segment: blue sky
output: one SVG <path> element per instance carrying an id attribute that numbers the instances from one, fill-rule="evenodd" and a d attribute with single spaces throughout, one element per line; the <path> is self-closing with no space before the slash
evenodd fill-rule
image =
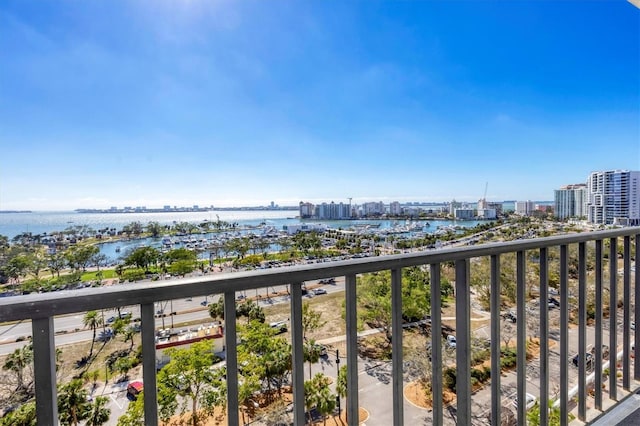
<path id="1" fill-rule="evenodd" d="M 0 9 L 0 209 L 50 210 L 135 205 L 256 205 L 271 202 L 293 205 L 301 201 L 409 201 L 478 200 L 488 182 L 488 200 L 550 200 L 558 186 L 585 181 L 589 171 L 611 169 L 640 170 L 640 11 L 624 0 L 590 1 L 230 1 L 8 1 Z"/>

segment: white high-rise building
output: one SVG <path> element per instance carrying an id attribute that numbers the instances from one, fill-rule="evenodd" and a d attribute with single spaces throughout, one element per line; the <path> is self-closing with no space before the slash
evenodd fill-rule
<path id="1" fill-rule="evenodd" d="M 590 223 L 599 224 L 605 224 L 640 225 L 640 171 L 613 170 L 593 172 L 588 176 L 587 187 L 588 196 L 587 203 L 587 218 Z"/>
<path id="2" fill-rule="evenodd" d="M 555 216 L 561 220 L 574 217 L 578 218 L 586 216 L 587 184 L 573 184 L 564 186 L 557 190 L 554 190 L 554 206 Z"/>
<path id="3" fill-rule="evenodd" d="M 315 207 L 312 203 L 306 202 L 302 202 L 302 200 L 299 204 L 299 213 L 301 218 L 309 218 L 313 216 Z"/>
<path id="4" fill-rule="evenodd" d="M 400 215 L 402 212 L 401 206 L 399 202 L 395 201 L 389 204 L 389 213 L 392 215 Z"/>
<path id="5" fill-rule="evenodd" d="M 535 209 L 535 203 L 532 201 L 528 200 L 526 201 L 516 201 L 515 204 L 515 213 L 519 215 L 528 216 L 532 214 L 532 213 Z"/>

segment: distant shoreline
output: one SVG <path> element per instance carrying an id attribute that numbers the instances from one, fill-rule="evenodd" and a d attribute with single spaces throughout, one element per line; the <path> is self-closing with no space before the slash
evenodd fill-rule
<path id="1" fill-rule="evenodd" d="M 297 210 L 298 208 L 293 206 L 271 207 L 258 206 L 256 207 L 227 207 L 205 208 L 186 207 L 166 208 L 149 208 L 113 209 L 77 209 L 73 212 L 80 213 L 96 213 L 100 214 L 111 213 L 117 214 L 128 213 L 171 213 L 194 212 L 232 211 L 284 211 Z"/>
<path id="2" fill-rule="evenodd" d="M 27 213 L 32 213 L 32 211 L 30 210 L 0 210 L 0 214 L 4 214 Z"/>

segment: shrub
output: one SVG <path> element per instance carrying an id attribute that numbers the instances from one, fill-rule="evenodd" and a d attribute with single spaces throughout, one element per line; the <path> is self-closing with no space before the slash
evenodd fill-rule
<path id="1" fill-rule="evenodd" d="M 145 274 L 143 270 L 139 269 L 128 269 L 123 272 L 123 278 L 124 280 L 132 282 L 141 280 L 145 279 Z"/>
<path id="2" fill-rule="evenodd" d="M 443 377 L 443 383 L 446 388 L 453 392 L 457 392 L 456 391 L 457 371 L 455 367 L 448 367 L 444 370 Z"/>

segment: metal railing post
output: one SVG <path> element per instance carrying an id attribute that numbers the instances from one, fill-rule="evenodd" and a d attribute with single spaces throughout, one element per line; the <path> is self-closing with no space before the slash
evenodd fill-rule
<path id="1" fill-rule="evenodd" d="M 634 302 L 634 319 L 635 327 L 640 327 L 640 263 L 637 258 L 640 254 L 640 234 L 635 235 L 635 258 L 634 262 L 635 267 Z M 640 358 L 640 332 L 634 332 L 634 359 L 639 360 Z M 640 380 L 640 362 L 634 362 L 634 380 Z"/>
<path id="2" fill-rule="evenodd" d="M 602 240 L 595 241 L 595 350 L 595 380 L 594 385 L 595 389 L 595 409 L 602 410 L 602 368 L 603 356 L 602 351 L 603 341 L 602 328 L 603 311 L 602 306 L 603 302 L 602 297 L 602 248 L 603 244 Z M 615 354 L 615 350 L 609 350 L 609 357 L 610 361 L 612 355 Z"/>
<path id="3" fill-rule="evenodd" d="M 578 362 L 578 419 L 585 422 L 586 416 L 586 301 L 586 248 L 585 243 L 579 243 L 578 248 L 578 353 L 579 357 Z"/>
<path id="4" fill-rule="evenodd" d="M 227 424 L 233 426 L 239 425 L 239 397 L 238 374 L 237 344 L 238 342 L 236 326 L 236 310 L 235 291 L 226 291 L 224 294 L 224 326 L 225 352 L 227 388 Z"/>
<path id="5" fill-rule="evenodd" d="M 623 240 L 623 250 L 624 255 L 623 262 L 623 298 L 624 302 L 623 307 L 623 353 L 624 355 L 622 359 L 623 373 L 623 389 L 629 392 L 630 388 L 630 324 L 631 302 L 630 275 L 630 260 L 631 256 L 630 237 L 626 235 Z"/>
<path id="6" fill-rule="evenodd" d="M 395 426 L 402 426 L 404 422 L 403 401 L 404 403 L 403 388 L 403 353 L 402 298 L 402 269 L 398 268 L 391 271 L 391 286 L 392 320 L 392 367 L 393 421 Z"/>
<path id="7" fill-rule="evenodd" d="M 490 259 L 491 266 L 491 273 L 490 277 L 491 287 L 490 305 L 491 313 L 491 339 L 490 343 L 491 347 L 491 425 L 497 425 L 501 424 L 501 356 L 500 320 L 501 296 L 500 273 L 500 255 L 492 255 Z"/>
<path id="8" fill-rule="evenodd" d="M 568 307 L 568 245 L 561 245 L 560 248 L 560 364 L 560 426 L 567 426 L 568 422 L 568 394 L 569 390 L 568 383 Z"/>
<path id="9" fill-rule="evenodd" d="M 540 407 L 540 425 L 545 426 L 549 424 L 549 414 L 548 410 L 549 400 L 549 340 L 549 335 L 548 274 L 548 248 L 541 248 L 539 253 L 540 259 L 539 285 L 540 289 L 540 352 L 539 360 L 540 364 L 540 395 L 539 399 Z"/>
<path id="10" fill-rule="evenodd" d="M 610 352 L 612 355 L 610 364 L 609 379 L 609 398 L 613 400 L 617 400 L 617 238 L 611 238 L 609 250 L 609 273 L 610 277 L 609 288 L 609 342 Z"/>
<path id="11" fill-rule="evenodd" d="M 470 363 L 471 354 L 470 321 L 470 313 L 469 264 L 469 259 L 463 259 L 455 261 L 456 287 L 456 367 L 457 423 L 466 425 L 471 423 L 471 397 L 470 374 L 471 370 Z"/>
<path id="12" fill-rule="evenodd" d="M 517 411 L 517 421 L 519 426 L 526 426 L 526 329 L 527 322 L 526 309 L 526 253 L 523 251 L 518 251 L 516 257 L 516 279 L 517 319 L 517 363 L 516 367 L 517 373 L 517 398 L 518 402 Z"/>
<path id="13" fill-rule="evenodd" d="M 293 391 L 294 413 L 294 424 L 298 425 L 306 423 L 305 414 L 304 370 L 304 353 L 303 348 L 304 346 L 302 324 L 302 283 L 291 283 L 291 320 L 292 358 L 292 377 Z"/>
<path id="14" fill-rule="evenodd" d="M 356 279 L 356 275 L 350 275 L 345 276 L 345 293 L 347 340 L 346 342 L 347 350 L 347 421 L 352 424 L 358 424 L 359 420 L 354 422 L 352 419 L 359 419 L 358 371 L 358 365 L 357 318 Z"/>
<path id="15" fill-rule="evenodd" d="M 146 303 L 140 305 L 141 319 L 141 332 L 143 365 L 144 403 L 144 415 L 145 425 L 158 426 L 158 402 L 157 398 L 156 365 L 155 332 L 154 303 Z"/>
<path id="16" fill-rule="evenodd" d="M 56 350 L 55 346 L 53 316 L 44 318 L 32 318 L 33 354 L 36 406 L 37 425 L 58 425 L 56 366 Z"/>
<path id="17" fill-rule="evenodd" d="M 431 317 L 431 352 L 432 374 L 432 398 L 433 404 L 432 417 L 432 422 L 434 426 L 442 426 L 443 422 L 443 403 L 441 395 L 443 390 L 442 369 L 442 335 L 441 312 L 440 264 L 430 264 L 430 287 L 431 305 L 430 309 Z"/>

